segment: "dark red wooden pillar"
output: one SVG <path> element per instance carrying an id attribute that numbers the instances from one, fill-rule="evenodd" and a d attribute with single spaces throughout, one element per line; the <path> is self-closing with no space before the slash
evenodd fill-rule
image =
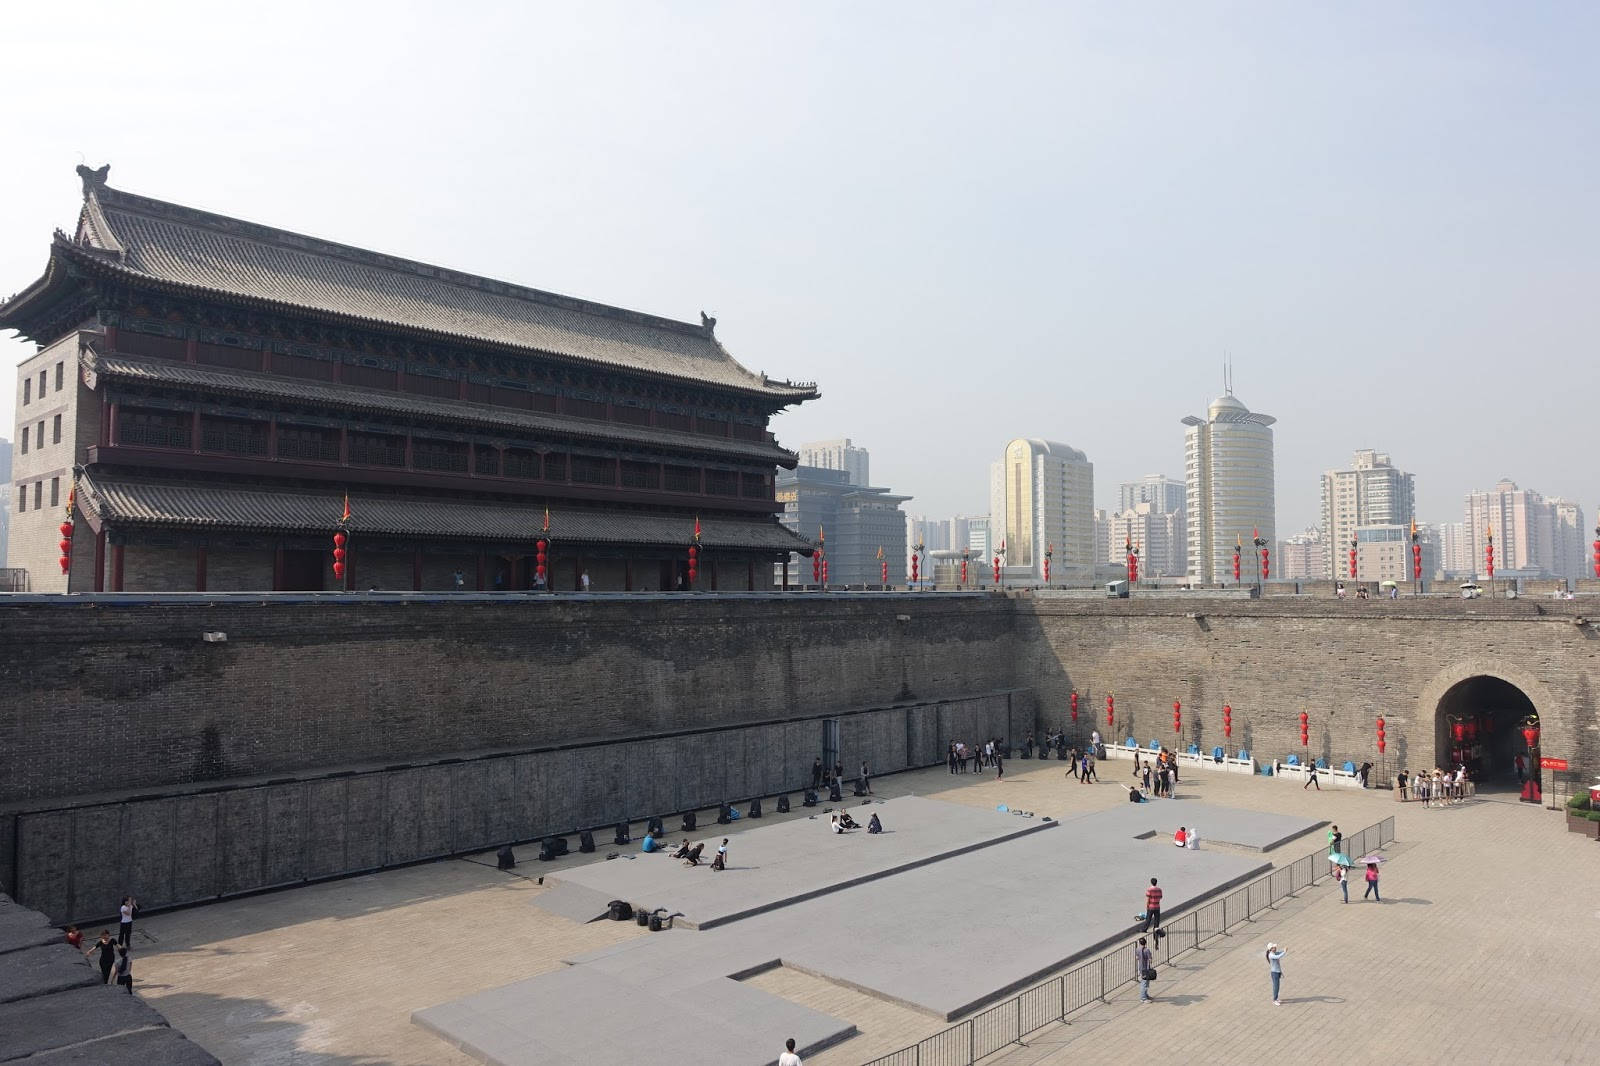
<path id="1" fill-rule="evenodd" d="M 199 452 L 201 449 L 201 419 L 200 412 L 197 410 L 191 414 L 191 452 Z"/>
<path id="2" fill-rule="evenodd" d="M 123 592 L 124 574 L 124 544 L 112 544 L 111 550 L 112 586 L 110 592 Z"/>
<path id="3" fill-rule="evenodd" d="M 422 591 L 422 549 L 419 547 L 414 549 L 413 556 L 412 577 L 413 591 Z"/>
<path id="4" fill-rule="evenodd" d="M 95 540 L 94 569 L 94 592 L 104 592 L 106 583 L 106 534 L 103 528 L 96 536 Z"/>
<path id="5" fill-rule="evenodd" d="M 207 545 L 203 542 L 196 547 L 196 591 L 202 592 L 207 591 Z"/>
<path id="6" fill-rule="evenodd" d="M 118 441 L 118 406 L 116 402 L 108 402 L 108 410 L 106 436 L 106 445 L 115 445 Z"/>
<path id="7" fill-rule="evenodd" d="M 268 433 L 267 454 L 268 458 L 277 458 L 277 443 L 278 423 L 276 419 L 272 419 L 269 423 L 268 428 Z"/>
<path id="8" fill-rule="evenodd" d="M 273 577 L 273 591 L 284 591 L 285 565 L 284 548 L 279 544 L 274 546 Z"/>

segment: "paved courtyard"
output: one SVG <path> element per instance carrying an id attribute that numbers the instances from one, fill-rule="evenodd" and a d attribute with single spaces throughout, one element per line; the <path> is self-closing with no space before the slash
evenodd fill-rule
<path id="1" fill-rule="evenodd" d="M 1184 1062 L 1238 1062 L 1304 1056 L 1358 1062 L 1441 1056 L 1457 1062 L 1587 1062 L 1600 1031 L 1590 1012 L 1591 960 L 1600 941 L 1600 900 L 1589 889 L 1600 871 L 1600 845 L 1565 831 L 1558 815 L 1493 797 L 1438 811 L 1397 804 L 1386 794 L 1329 789 L 1319 794 L 1280 781 L 1197 773 L 1185 778 L 1171 807 L 1172 828 L 1185 821 L 1185 800 L 1336 821 L 1349 832 L 1395 814 L 1397 840 L 1384 873 L 1385 904 L 1337 903 L 1337 890 L 1324 881 L 1229 937 L 1183 957 L 1156 982 L 1160 1003 L 1141 1008 L 1125 993 L 994 1058 L 1008 1064 L 1127 1061 L 1132 1047 L 1181 1049 Z M 512 875 L 493 869 L 492 855 L 447 861 L 141 919 L 137 935 L 139 991 L 188 1035 L 228 1063 L 393 1066 L 465 1064 L 473 1060 L 410 1022 L 411 1012 L 559 968 L 564 960 L 645 934 L 631 923 L 578 924 L 535 907 L 536 877 L 598 858 L 578 855 L 540 864 L 526 847 Z M 1000 803 L 1058 817 L 1126 804 L 1117 762 L 1102 765 L 1107 781 L 1084 787 L 1064 776 L 1065 764 L 1011 761 L 1005 781 L 928 769 L 874 781 L 879 796 L 922 795 L 991 809 Z M 748 979 L 747 984 L 856 1024 L 858 1036 L 807 1059 L 809 1066 L 846 1066 L 894 1050 L 945 1027 L 924 1013 L 782 966 Z M 1268 938 L 1288 945 L 1283 1007 L 1271 1007 L 1261 950 Z M 619 1003 L 617 1027 L 649 1026 L 665 1040 L 678 1039 L 673 1018 L 635 1018 Z M 1320 829 L 1263 856 L 1274 863 L 1297 859 L 1322 838 Z M 810 811 L 703 830 L 697 837 L 738 833 Z"/>

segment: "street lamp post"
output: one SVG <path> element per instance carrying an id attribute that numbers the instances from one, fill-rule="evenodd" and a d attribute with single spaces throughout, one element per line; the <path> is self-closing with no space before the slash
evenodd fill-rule
<path id="1" fill-rule="evenodd" d="M 1253 533 L 1253 543 L 1255 551 L 1257 575 L 1257 588 L 1258 598 L 1264 591 L 1263 582 L 1266 577 L 1263 553 L 1268 543 L 1266 539 L 1261 537 L 1257 528 Z"/>

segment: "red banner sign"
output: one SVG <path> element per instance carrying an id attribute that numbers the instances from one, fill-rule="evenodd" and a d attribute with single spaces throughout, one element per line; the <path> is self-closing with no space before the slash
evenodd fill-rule
<path id="1" fill-rule="evenodd" d="M 1568 770 L 1568 762 L 1566 759 L 1545 756 L 1540 758 L 1540 768 L 1545 769 L 1559 771 L 1564 771 Z"/>

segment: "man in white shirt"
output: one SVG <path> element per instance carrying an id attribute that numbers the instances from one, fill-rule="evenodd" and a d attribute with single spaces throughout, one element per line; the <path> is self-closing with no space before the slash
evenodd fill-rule
<path id="1" fill-rule="evenodd" d="M 795 1052 L 796 1041 L 792 1037 L 787 1039 L 785 1045 L 786 1051 L 778 1057 L 778 1066 L 803 1066 L 801 1058 Z"/>

